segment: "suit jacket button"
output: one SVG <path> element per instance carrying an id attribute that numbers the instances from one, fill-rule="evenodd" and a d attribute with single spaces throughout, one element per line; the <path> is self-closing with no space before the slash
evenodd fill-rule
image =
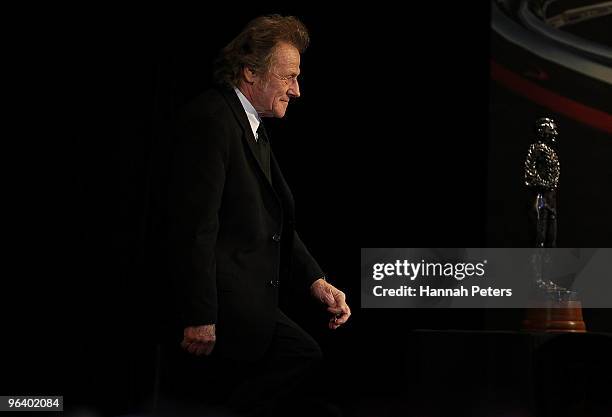
<path id="1" fill-rule="evenodd" d="M 272 236 L 273 241 L 278 242 L 279 242 L 281 238 L 280 234 L 277 233 Z"/>

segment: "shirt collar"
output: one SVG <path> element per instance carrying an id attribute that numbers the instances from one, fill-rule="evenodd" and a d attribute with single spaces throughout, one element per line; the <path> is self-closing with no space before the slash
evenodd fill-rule
<path id="1" fill-rule="evenodd" d="M 257 135 L 257 131 L 261 122 L 261 120 L 256 110 L 250 102 L 238 88 L 234 86 L 234 91 L 235 91 L 245 111 L 250 125 L 254 136 L 256 140 L 258 139 Z"/>

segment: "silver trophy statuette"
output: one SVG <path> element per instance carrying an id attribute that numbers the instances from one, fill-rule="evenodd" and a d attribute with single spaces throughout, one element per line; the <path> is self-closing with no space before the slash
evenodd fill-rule
<path id="1" fill-rule="evenodd" d="M 578 262 L 555 250 L 557 237 L 557 192 L 560 174 L 560 164 L 557 152 L 558 140 L 558 127 L 553 119 L 545 117 L 537 120 L 535 124 L 535 140 L 529 147 L 524 166 L 524 182 L 529 191 L 530 197 L 529 215 L 531 240 L 535 246 L 531 259 L 533 286 L 532 299 L 532 308 L 527 308 L 523 328 L 528 331 L 547 332 L 586 332 L 586 326 L 583 319 L 581 303 L 577 292 L 571 289 L 573 279 L 580 269 Z"/>
<path id="2" fill-rule="evenodd" d="M 537 120 L 534 128 L 536 136 L 535 141 L 529 147 L 524 169 L 525 185 L 534 192 L 533 207 L 536 222 L 535 247 L 556 247 L 557 224 L 556 217 L 556 191 L 558 186 L 560 173 L 560 163 L 555 149 L 557 142 L 558 131 L 556 123 L 550 118 L 545 117 Z"/>
<path id="3" fill-rule="evenodd" d="M 545 248 L 556 248 L 557 228 L 557 215 L 556 192 L 558 187 L 560 174 L 560 164 L 556 149 L 558 138 L 558 130 L 556 122 L 552 118 L 545 117 L 537 120 L 534 127 L 535 141 L 529 147 L 524 167 L 524 180 L 525 184 L 531 192 L 530 219 L 532 220 L 532 234 L 535 246 L 538 250 L 534 253 L 533 264 L 537 287 L 546 292 L 549 297 L 554 293 L 555 298 L 563 298 L 568 296 L 567 289 L 556 284 L 546 277 L 546 271 L 550 265 L 550 254 Z"/>

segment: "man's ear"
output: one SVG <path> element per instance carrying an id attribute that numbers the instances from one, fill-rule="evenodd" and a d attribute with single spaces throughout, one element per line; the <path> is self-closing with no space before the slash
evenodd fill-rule
<path id="1" fill-rule="evenodd" d="M 245 80 L 248 84 L 252 84 L 254 83 L 257 76 L 255 72 L 250 68 L 246 66 L 244 66 L 242 72 L 243 72 L 243 76 Z"/>

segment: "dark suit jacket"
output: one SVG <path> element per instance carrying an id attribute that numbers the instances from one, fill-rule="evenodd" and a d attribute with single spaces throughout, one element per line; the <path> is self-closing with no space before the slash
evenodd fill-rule
<path id="1" fill-rule="evenodd" d="M 312 282 L 323 275 L 320 267 L 310 254 L 295 231 L 294 200 L 272 153 L 271 160 L 271 183 L 267 178 L 254 152 L 255 140 L 245 112 L 233 89 L 218 88 L 205 92 L 182 109 L 177 116 L 176 143 L 170 194 L 170 227 L 173 285 L 178 296 L 178 316 L 181 327 L 216 323 L 217 335 L 216 353 L 228 357 L 247 359 L 262 356 L 272 339 L 279 299 L 279 288 L 285 289 L 291 281 L 306 291 Z"/>

